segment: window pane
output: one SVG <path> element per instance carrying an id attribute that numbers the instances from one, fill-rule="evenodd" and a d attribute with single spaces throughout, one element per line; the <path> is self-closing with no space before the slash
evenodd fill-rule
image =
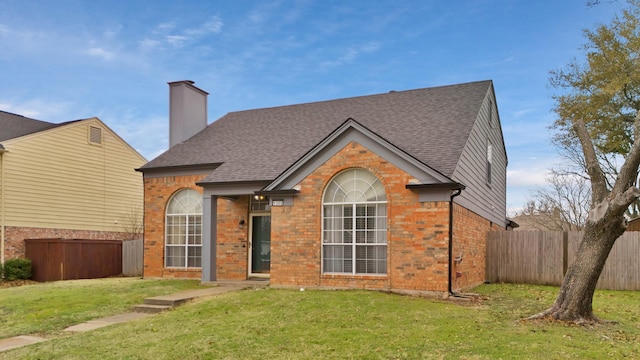
<path id="1" fill-rule="evenodd" d="M 166 246 L 166 267 L 185 267 L 185 250 L 184 246 Z"/>
<path id="2" fill-rule="evenodd" d="M 186 227 L 186 216 L 180 215 L 172 215 L 167 217 L 167 236 L 166 243 L 172 245 L 183 244 L 185 243 Z"/>
<path id="3" fill-rule="evenodd" d="M 167 207 L 167 214 L 193 214 L 202 213 L 202 195 L 195 190 L 191 189 L 184 189 L 175 194 L 170 201 Z"/>
<path id="4" fill-rule="evenodd" d="M 198 246 L 190 246 L 188 249 L 188 267 L 201 267 L 201 254 L 202 248 Z"/>
<path id="5" fill-rule="evenodd" d="M 386 273 L 386 246 L 357 245 L 356 248 L 356 273 L 371 274 L 382 274 Z"/>
<path id="6" fill-rule="evenodd" d="M 377 204 L 377 216 L 383 217 L 382 216 L 386 217 L 387 216 L 387 212 L 386 211 L 387 207 L 386 204 Z"/>
<path id="7" fill-rule="evenodd" d="M 165 265 L 168 267 L 201 267 L 202 222 L 202 195 L 198 192 L 192 189 L 185 189 L 178 192 L 172 197 L 167 206 L 165 240 Z M 194 247 L 185 248 L 185 244 L 193 245 Z"/>
<path id="8" fill-rule="evenodd" d="M 334 177 L 327 186 L 323 198 L 323 271 L 329 273 L 363 273 L 382 274 L 386 273 L 387 213 L 387 204 L 377 202 L 384 202 L 386 198 L 384 187 L 375 175 L 363 169 L 352 169 L 343 172 Z M 356 264 L 352 264 L 354 251 L 358 253 Z M 374 200 L 378 203 L 366 203 Z M 353 265 L 357 265 L 358 269 L 354 269 Z"/>
<path id="9" fill-rule="evenodd" d="M 324 272 L 335 273 L 352 273 L 352 247 L 349 245 L 345 246 L 327 245 L 323 245 L 323 264 Z"/>

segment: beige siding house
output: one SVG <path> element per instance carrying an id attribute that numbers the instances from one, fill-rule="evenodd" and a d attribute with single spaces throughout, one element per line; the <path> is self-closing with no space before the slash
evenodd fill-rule
<path id="1" fill-rule="evenodd" d="M 144 158 L 98 118 L 93 118 L 54 124 L 0 111 L 0 238 L 1 261 L 24 256 L 24 239 L 39 238 L 126 239 L 131 237 L 135 227 L 142 223 L 142 208 L 143 198 L 142 175 L 134 170 L 147 162 Z"/>

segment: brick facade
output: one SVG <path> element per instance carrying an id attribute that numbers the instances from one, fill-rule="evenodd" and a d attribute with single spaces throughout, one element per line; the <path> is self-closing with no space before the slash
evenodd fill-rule
<path id="1" fill-rule="evenodd" d="M 194 184 L 206 176 L 204 175 L 188 175 L 186 176 L 170 176 L 144 179 L 144 201 L 145 205 L 144 214 L 144 266 L 143 271 L 144 277 L 189 278 L 197 279 L 201 278 L 201 269 L 184 269 L 164 268 L 164 261 L 165 217 L 166 207 L 173 194 L 182 189 L 190 188 L 202 193 L 202 188 Z"/>
<path id="2" fill-rule="evenodd" d="M 292 206 L 271 207 L 271 263 L 270 282 L 272 286 L 289 287 L 328 287 L 396 290 L 410 292 L 446 292 L 448 287 L 449 202 L 419 202 L 418 193 L 404 187 L 413 179 L 410 175 L 359 144 L 352 142 L 315 170 L 298 184 L 300 192 L 294 197 Z M 387 194 L 387 257 L 387 275 L 322 275 L 321 256 L 322 246 L 321 242 L 322 200 L 323 190 L 335 175 L 350 168 L 362 168 L 374 174 L 381 182 Z M 204 176 L 145 178 L 145 248 L 144 277 L 176 277 L 197 278 L 201 276 L 200 269 L 164 269 L 164 218 L 166 204 L 174 193 L 184 188 L 203 190 L 194 184 Z M 217 279 L 222 280 L 242 280 L 248 277 L 249 226 L 250 220 L 249 195 L 232 198 L 218 198 L 217 203 Z M 489 221 L 459 205 L 454 205 L 454 232 L 453 257 L 463 254 L 462 261 L 453 265 L 453 290 L 478 284 L 484 281 L 485 261 L 485 238 L 492 225 Z"/>
<path id="3" fill-rule="evenodd" d="M 276 286 L 311 286 L 401 290 L 406 291 L 447 291 L 449 224 L 449 202 L 419 202 L 417 193 L 404 188 L 412 178 L 406 173 L 357 143 L 351 143 L 317 169 L 300 183 L 300 193 L 295 197 L 293 207 L 272 207 L 272 220 L 271 285 Z M 338 173 L 349 168 L 362 168 L 374 174 L 382 183 L 387 193 L 388 231 L 388 264 L 387 275 L 322 275 L 321 270 L 321 235 L 322 193 L 329 181 Z M 479 283 L 484 280 L 484 260 L 480 259 L 483 253 L 484 234 L 475 233 L 460 227 L 457 249 L 470 252 L 469 258 L 465 281 Z M 460 207 L 456 220 L 463 223 L 482 222 L 478 216 Z"/>
<path id="4" fill-rule="evenodd" d="M 55 239 L 75 239 L 98 240 L 125 240 L 130 237 L 130 233 L 126 232 L 115 232 L 87 230 L 64 229 L 48 228 L 16 227 L 8 226 L 5 229 L 5 260 L 16 258 L 25 258 L 25 239 L 42 239 L 46 238 Z"/>

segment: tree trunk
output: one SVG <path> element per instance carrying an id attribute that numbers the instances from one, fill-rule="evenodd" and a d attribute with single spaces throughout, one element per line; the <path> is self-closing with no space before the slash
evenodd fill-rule
<path id="1" fill-rule="evenodd" d="M 562 283 L 558 297 L 551 308 L 530 317 L 527 319 L 536 319 L 547 318 L 555 320 L 566 321 L 582 324 L 590 324 L 600 321 L 593 315 L 592 301 L 597 282 L 611 250 L 616 240 L 625 230 L 625 226 L 621 222 L 620 218 L 608 216 L 595 223 L 591 221 L 587 222 L 583 231 L 583 236 L 573 262 L 569 266 Z"/>

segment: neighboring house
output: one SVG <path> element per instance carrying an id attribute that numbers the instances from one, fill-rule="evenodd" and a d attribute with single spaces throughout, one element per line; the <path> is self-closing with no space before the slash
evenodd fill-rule
<path id="1" fill-rule="evenodd" d="M 443 292 L 475 285 L 485 280 L 485 233 L 506 228 L 506 153 L 492 81 L 485 81 L 262 109 L 231 112 L 207 126 L 207 94 L 189 81 L 170 82 L 170 149 L 139 169 L 144 175 L 145 192 L 144 277 L 198 277 L 204 281 L 269 277 L 271 286 L 288 287 L 329 287 L 386 289 L 396 291 Z"/>
<path id="2" fill-rule="evenodd" d="M 147 161 L 122 139 L 97 118 L 84 119 L 57 124 L 37 120 L 6 112 L 0 110 L 0 212 L 1 260 L 26 256 L 24 239 L 39 238 L 71 239 L 75 238 L 116 240 L 130 238 L 134 224 L 141 225 L 143 193 L 141 175 L 134 170 Z"/>
<path id="3" fill-rule="evenodd" d="M 533 231 L 537 230 L 544 231 L 580 231 L 580 226 L 563 220 L 558 212 L 550 214 L 543 213 L 529 214 L 520 214 L 512 218 L 511 220 L 518 225 L 514 230 L 517 231 Z"/>

